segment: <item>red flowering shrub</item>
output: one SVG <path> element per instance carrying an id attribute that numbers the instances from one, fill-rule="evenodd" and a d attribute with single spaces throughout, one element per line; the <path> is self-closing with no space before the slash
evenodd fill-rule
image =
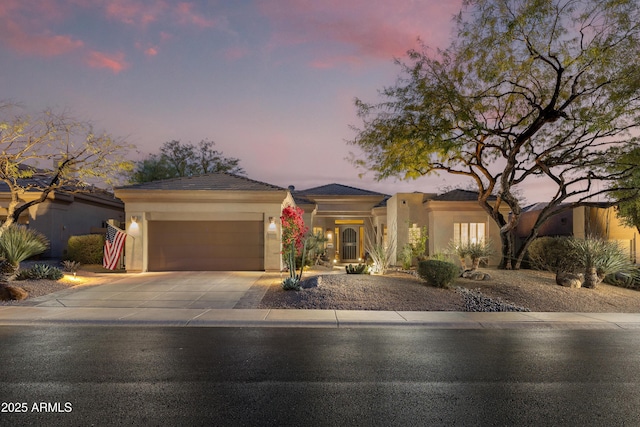
<path id="1" fill-rule="evenodd" d="M 300 290 L 300 281 L 304 267 L 304 260 L 306 249 L 306 241 L 304 237 L 308 230 L 304 223 L 302 216 L 303 212 L 302 208 L 289 206 L 284 208 L 281 216 L 282 228 L 282 242 L 284 259 L 289 269 L 289 277 L 283 281 L 283 288 L 287 290 L 291 289 Z M 296 255 L 302 255 L 302 262 L 299 274 L 296 275 Z"/>
<path id="2" fill-rule="evenodd" d="M 296 250 L 298 256 L 303 247 L 303 239 L 309 228 L 305 224 L 302 216 L 304 212 L 301 208 L 297 207 L 288 206 L 283 209 L 281 218 L 282 226 L 282 235 L 283 253 L 287 253 L 290 249 L 293 242 Z"/>

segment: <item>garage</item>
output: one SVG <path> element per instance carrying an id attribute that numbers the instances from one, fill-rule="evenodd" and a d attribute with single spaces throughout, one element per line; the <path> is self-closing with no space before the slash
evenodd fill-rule
<path id="1" fill-rule="evenodd" d="M 264 225 L 262 221 L 149 221 L 148 226 L 148 271 L 249 271 L 264 270 Z"/>
<path id="2" fill-rule="evenodd" d="M 290 190 L 241 176 L 222 172 L 134 184 L 115 188 L 115 195 L 124 202 L 127 237 L 125 245 L 125 265 L 127 272 L 168 271 L 280 271 L 282 267 L 280 217 L 284 206 L 295 205 Z"/>

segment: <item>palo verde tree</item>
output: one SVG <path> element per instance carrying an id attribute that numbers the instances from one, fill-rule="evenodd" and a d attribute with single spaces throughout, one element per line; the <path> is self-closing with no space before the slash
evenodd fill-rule
<path id="1" fill-rule="evenodd" d="M 351 143 L 361 148 L 364 154 L 353 162 L 374 172 L 379 180 L 393 175 L 406 179 L 439 172 L 445 172 L 471 178 L 478 188 L 478 203 L 499 226 L 502 252 L 501 268 L 518 268 L 529 244 L 537 235 L 539 227 L 552 215 L 593 201 L 604 200 L 611 190 L 610 182 L 619 182 L 629 175 L 631 168 L 610 169 L 614 151 L 638 142 L 632 135 L 640 130 L 640 11 L 637 0 L 464 0 L 462 11 L 455 18 L 457 35 L 448 48 L 433 53 L 426 49 L 410 51 L 397 83 L 381 91 L 382 101 L 372 104 L 355 100 L 362 123 Z M 520 247 L 516 248 L 514 231 L 522 211 L 522 203 L 515 190 L 537 178 L 537 185 L 549 186 L 553 194 Z M 492 192 L 498 196 L 495 202 L 488 200 Z M 503 214 L 505 205 L 510 214 Z"/>
<path id="2" fill-rule="evenodd" d="M 134 183 L 148 182 L 163 179 L 198 175 L 207 173 L 224 172 L 239 174 L 244 174 L 244 170 L 239 165 L 239 158 L 225 157 L 222 152 L 214 149 L 215 144 L 213 141 L 203 140 L 196 145 L 191 143 L 185 144 L 175 140 L 163 143 L 159 154 L 151 154 L 145 159 L 136 163 L 135 169 L 129 180 Z"/>
<path id="3" fill-rule="evenodd" d="M 76 120 L 66 113 L 58 113 L 48 110 L 36 116 L 26 115 L 20 107 L 13 103 L 0 103 L 0 180 L 8 187 L 9 200 L 6 206 L 7 217 L 0 227 L 0 234 L 19 219 L 20 215 L 31 207 L 45 201 L 50 194 L 58 189 L 67 192 L 84 192 L 93 191 L 94 187 L 86 182 L 101 183 L 108 185 L 114 184 L 121 174 L 131 170 L 132 164 L 124 158 L 130 147 L 123 141 L 117 139 L 106 133 L 96 133 L 90 122 Z M 38 197 L 25 199 L 24 194 L 30 191 Z"/>

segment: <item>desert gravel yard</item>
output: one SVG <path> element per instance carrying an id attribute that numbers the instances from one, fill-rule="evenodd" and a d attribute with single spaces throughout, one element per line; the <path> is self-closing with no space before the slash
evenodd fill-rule
<path id="1" fill-rule="evenodd" d="M 271 281 L 261 301 L 254 308 L 365 310 L 426 311 L 467 311 L 462 292 L 456 291 L 457 287 L 476 290 L 493 301 L 500 301 L 537 312 L 640 312 L 640 292 L 601 283 L 597 289 L 574 289 L 557 286 L 552 273 L 530 270 L 508 271 L 492 269 L 481 270 L 492 275 L 492 280 L 480 281 L 459 278 L 450 290 L 430 286 L 420 279 L 406 273 L 397 272 L 380 276 L 336 274 L 316 267 L 303 276 L 303 289 L 299 291 L 284 291 L 277 280 Z M 66 278 L 59 281 L 42 280 L 34 281 L 19 281 L 11 283 L 27 290 L 32 298 L 76 286 L 79 282 Z M 82 286 L 97 286 L 111 282 L 109 275 L 94 275 L 90 273 L 80 272 Z M 0 305 L 20 305 L 22 301 L 0 301 Z"/>
<path id="2" fill-rule="evenodd" d="M 316 270 L 307 275 L 301 291 L 283 291 L 279 285 L 271 285 L 258 308 L 323 309 L 423 311 L 465 311 L 465 303 L 462 295 L 455 287 L 477 290 L 484 296 L 537 312 L 640 312 L 640 292 L 601 283 L 597 289 L 574 289 L 561 287 L 555 283 L 554 275 L 548 272 L 529 270 L 510 271 L 487 269 L 493 280 L 481 281 L 459 278 L 451 289 L 440 289 L 428 285 L 420 279 L 405 273 L 394 273 L 381 276 L 334 274 L 326 275 Z"/>

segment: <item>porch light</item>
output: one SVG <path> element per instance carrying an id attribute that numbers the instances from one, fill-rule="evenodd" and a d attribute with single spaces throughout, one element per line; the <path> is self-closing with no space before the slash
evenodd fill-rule
<path id="1" fill-rule="evenodd" d="M 269 217 L 269 219 L 268 232 L 273 233 L 275 233 L 277 230 L 276 222 L 274 217 Z"/>
<path id="2" fill-rule="evenodd" d="M 332 231 L 331 233 L 331 229 L 327 229 L 326 232 L 326 237 L 329 242 L 332 242 L 333 236 Z"/>
<path id="3" fill-rule="evenodd" d="M 131 221 L 128 228 L 128 234 L 133 237 L 135 237 L 139 235 L 140 230 L 137 221 L 138 218 L 135 216 L 131 216 L 130 221 L 131 219 Z"/>

